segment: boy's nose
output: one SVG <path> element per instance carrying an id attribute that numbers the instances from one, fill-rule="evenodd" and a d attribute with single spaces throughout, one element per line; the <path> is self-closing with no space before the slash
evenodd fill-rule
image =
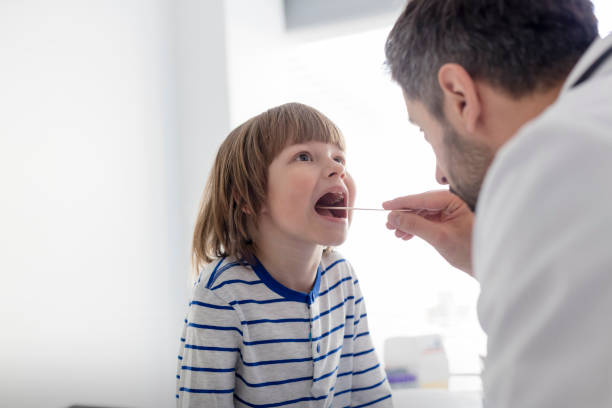
<path id="1" fill-rule="evenodd" d="M 338 162 L 334 160 L 333 163 L 330 168 L 329 171 L 328 177 L 332 177 L 337 175 L 341 178 L 345 178 L 345 168 L 343 164 Z"/>

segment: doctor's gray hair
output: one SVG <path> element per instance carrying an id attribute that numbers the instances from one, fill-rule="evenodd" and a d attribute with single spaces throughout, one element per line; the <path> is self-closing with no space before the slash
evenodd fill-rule
<path id="1" fill-rule="evenodd" d="M 388 36 L 385 48 L 387 63 L 393 79 L 399 83 L 408 99 L 421 101 L 439 119 L 443 118 L 442 105 L 442 92 L 438 82 L 438 70 L 446 63 L 458 63 L 476 80 L 482 80 L 516 98 L 535 92 L 551 89 L 565 79 L 581 56 L 598 35 L 597 21 L 591 0 L 410 0 Z"/>

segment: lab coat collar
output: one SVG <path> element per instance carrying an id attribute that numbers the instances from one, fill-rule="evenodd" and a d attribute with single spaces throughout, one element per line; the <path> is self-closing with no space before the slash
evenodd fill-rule
<path id="1" fill-rule="evenodd" d="M 584 72 L 588 70 L 592 64 L 596 61 L 599 56 L 612 46 L 612 34 L 611 34 L 603 38 L 596 39 L 580 59 L 570 74 L 564 85 L 561 93 L 563 94 L 572 88 L 574 84 Z M 605 72 L 612 72 L 612 59 L 608 60 L 594 74 L 595 77 Z"/>

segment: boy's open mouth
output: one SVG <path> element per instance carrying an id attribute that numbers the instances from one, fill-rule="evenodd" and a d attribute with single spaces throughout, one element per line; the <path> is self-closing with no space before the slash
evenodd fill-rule
<path id="1" fill-rule="evenodd" d="M 335 193 L 331 192 L 325 194 L 319 199 L 315 205 L 315 211 L 319 214 L 323 216 L 330 216 L 336 218 L 347 218 L 348 214 L 347 210 L 343 209 L 335 209 L 319 208 L 322 207 L 346 207 L 346 197 L 344 193 L 340 192 Z"/>

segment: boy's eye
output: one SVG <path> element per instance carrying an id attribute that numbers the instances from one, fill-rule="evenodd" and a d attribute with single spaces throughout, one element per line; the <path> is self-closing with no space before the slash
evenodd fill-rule
<path id="1" fill-rule="evenodd" d="M 306 152 L 301 152 L 296 156 L 296 160 L 299 161 L 312 161 L 312 158 L 310 154 Z"/>
<path id="2" fill-rule="evenodd" d="M 344 157 L 340 156 L 337 156 L 334 160 L 343 165 L 345 165 L 345 161 Z"/>

